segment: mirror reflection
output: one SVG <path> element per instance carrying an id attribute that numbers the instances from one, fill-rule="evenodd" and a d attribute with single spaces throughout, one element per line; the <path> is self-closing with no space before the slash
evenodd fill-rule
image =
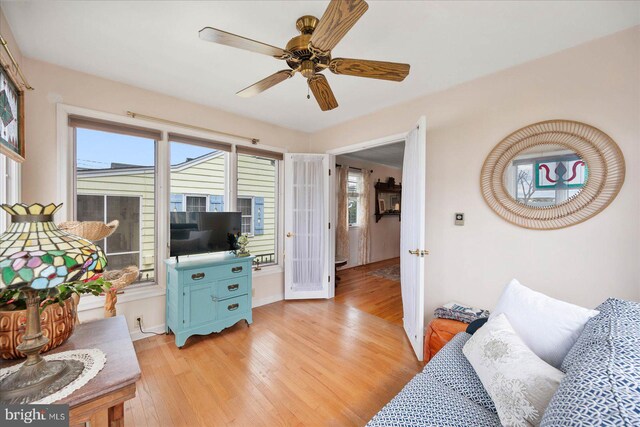
<path id="1" fill-rule="evenodd" d="M 588 168 L 586 163 L 577 153 L 562 146 L 553 144 L 544 144 L 521 152 L 513 158 L 509 166 L 505 169 L 504 180 L 505 187 L 511 196 L 518 202 L 528 206 L 537 207 L 556 206 L 574 197 L 582 190 L 588 179 Z"/>

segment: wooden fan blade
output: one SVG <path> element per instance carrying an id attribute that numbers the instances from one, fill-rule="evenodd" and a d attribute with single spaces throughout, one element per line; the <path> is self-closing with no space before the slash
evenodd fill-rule
<path id="1" fill-rule="evenodd" d="M 329 69 L 334 73 L 362 77 L 388 80 L 393 81 L 403 81 L 410 71 L 410 65 L 408 64 L 378 61 L 342 58 L 334 58 L 329 65 Z"/>
<path id="2" fill-rule="evenodd" d="M 206 27 L 199 31 L 199 38 L 203 40 L 225 45 L 254 52 L 271 56 L 280 59 L 287 59 L 293 56 L 291 53 L 283 49 L 257 41 L 227 32 L 217 29 L 209 27 Z"/>
<path id="3" fill-rule="evenodd" d="M 318 103 L 322 111 L 326 111 L 334 109 L 338 107 L 338 104 L 325 76 L 321 74 L 318 74 L 308 79 L 308 83 L 314 96 Z"/>
<path id="4" fill-rule="evenodd" d="M 236 95 L 247 98 L 254 96 L 274 86 L 291 77 L 294 73 L 290 70 L 282 70 L 277 72 L 242 90 L 236 93 Z"/>
<path id="5" fill-rule="evenodd" d="M 317 50 L 326 53 L 333 49 L 344 36 L 355 24 L 359 19 L 368 9 L 368 4 L 363 0 L 332 0 L 320 20 L 314 31 L 310 40 L 310 45 Z"/>

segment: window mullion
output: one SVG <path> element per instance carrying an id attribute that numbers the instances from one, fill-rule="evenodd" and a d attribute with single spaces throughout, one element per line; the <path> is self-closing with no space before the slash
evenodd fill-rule
<path id="1" fill-rule="evenodd" d="M 238 210 L 237 204 L 238 192 L 238 157 L 235 145 L 234 145 L 231 152 L 225 154 L 226 171 L 227 171 L 225 182 L 225 199 L 229 201 L 225 204 L 225 211 L 232 212 Z"/>

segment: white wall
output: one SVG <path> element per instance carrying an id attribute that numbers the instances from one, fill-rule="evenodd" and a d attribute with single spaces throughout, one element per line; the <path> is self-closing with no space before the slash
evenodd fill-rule
<path id="1" fill-rule="evenodd" d="M 422 114 L 427 116 L 427 248 L 431 253 L 426 262 L 426 313 L 428 319 L 436 306 L 452 300 L 492 309 L 505 283 L 515 276 L 524 284 L 553 296 L 589 307 L 595 306 L 610 296 L 640 301 L 640 26 L 500 72 L 312 134 L 309 146 L 320 152 L 407 131 Z M 586 222 L 566 229 L 551 231 L 526 230 L 503 221 L 483 201 L 479 186 L 480 170 L 486 156 L 501 139 L 523 126 L 546 119 L 573 119 L 593 125 L 607 133 L 618 143 L 625 157 L 627 168 L 626 181 L 619 195 L 606 210 Z M 454 212 L 466 212 L 466 225 L 461 227 L 453 224 Z"/>
<path id="2" fill-rule="evenodd" d="M 393 216 L 383 217 L 377 224 L 374 217 L 371 220 L 371 230 L 370 263 L 398 257 L 400 253 L 400 223 L 397 217 Z M 350 158 L 343 156 L 336 156 L 336 163 L 361 169 L 372 170 L 370 185 L 371 189 L 370 211 L 375 213 L 375 192 L 374 185 L 378 180 L 386 182 L 389 177 L 393 177 L 397 183 L 401 183 L 402 179 L 402 169 L 395 168 L 380 164 Z M 340 269 L 355 267 L 363 264 L 360 254 L 358 250 L 361 231 L 361 227 L 350 227 L 349 232 L 349 260 L 347 265 Z"/>

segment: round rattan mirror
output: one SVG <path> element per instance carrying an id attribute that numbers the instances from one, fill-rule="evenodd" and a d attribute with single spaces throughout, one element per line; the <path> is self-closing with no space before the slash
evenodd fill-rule
<path id="1" fill-rule="evenodd" d="M 625 171 L 624 157 L 616 143 L 606 134 L 598 129 L 583 123 L 564 120 L 552 120 L 529 125 L 509 135 L 494 148 L 486 159 L 481 172 L 481 188 L 484 199 L 499 216 L 516 225 L 532 229 L 557 229 L 577 224 L 599 213 L 611 203 L 618 193 L 624 181 Z"/>

